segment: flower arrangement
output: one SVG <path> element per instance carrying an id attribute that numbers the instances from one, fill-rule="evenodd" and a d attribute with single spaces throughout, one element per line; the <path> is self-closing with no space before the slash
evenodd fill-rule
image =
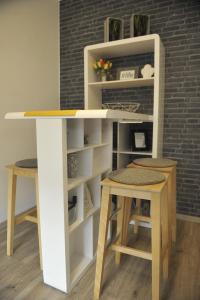
<path id="1" fill-rule="evenodd" d="M 97 60 L 93 65 L 93 67 L 97 74 L 100 78 L 102 81 L 106 80 L 107 75 L 112 67 L 112 62 L 108 61 L 110 60 L 106 61 L 107 60 L 100 58 L 102 59 Z"/>

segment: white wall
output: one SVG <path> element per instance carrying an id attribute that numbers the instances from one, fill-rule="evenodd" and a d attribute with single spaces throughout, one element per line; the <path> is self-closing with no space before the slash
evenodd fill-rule
<path id="1" fill-rule="evenodd" d="M 32 157 L 36 157 L 35 130 L 35 125 L 34 121 L 10 120 L 4 120 L 5 112 L 41 109 L 52 109 L 59 108 L 59 4 L 58 0 L 1 0 L 0 3 L 0 223 L 6 219 L 7 197 L 7 172 L 4 165 L 13 163 L 18 160 Z M 35 200 L 33 180 L 29 179 L 20 179 L 17 192 L 17 207 L 16 212 L 18 213 L 33 206 Z"/>

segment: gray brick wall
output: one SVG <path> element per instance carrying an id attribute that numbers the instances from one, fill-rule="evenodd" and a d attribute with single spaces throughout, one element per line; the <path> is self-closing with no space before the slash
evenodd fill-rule
<path id="1" fill-rule="evenodd" d="M 200 1 L 196 0 L 127 0 L 116 1 L 112 0 L 63 0 L 60 5 L 61 30 L 61 108 L 83 108 L 84 91 L 83 76 L 83 48 L 87 45 L 103 42 L 103 21 L 108 16 L 124 17 L 125 23 L 125 37 L 129 37 L 129 18 L 132 13 L 142 13 L 151 15 L 151 33 L 159 33 L 166 49 L 166 75 L 165 108 L 164 147 L 164 155 L 178 160 L 177 183 L 177 212 L 185 214 L 200 216 Z M 142 103 L 141 112 L 151 112 L 152 92 L 151 88 L 137 89 L 103 92 L 103 101 L 131 100 Z M 141 60 L 153 62 L 151 56 L 129 58 L 128 64 L 141 65 Z M 126 64 L 121 60 L 116 60 L 116 64 Z"/>

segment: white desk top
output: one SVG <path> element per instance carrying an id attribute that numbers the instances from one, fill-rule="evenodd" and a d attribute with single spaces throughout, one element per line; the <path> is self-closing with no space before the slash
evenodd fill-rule
<path id="1" fill-rule="evenodd" d="M 5 119 L 40 119 L 47 118 L 47 119 L 51 118 L 56 119 L 54 118 L 79 119 L 93 118 L 96 119 L 98 118 L 103 119 L 123 120 L 127 119 L 128 120 L 149 121 L 152 121 L 153 119 L 152 115 L 148 115 L 135 113 L 126 112 L 126 111 L 113 110 L 103 109 L 94 110 L 90 109 L 92 110 L 70 110 L 48 111 L 20 112 L 12 112 L 8 113 L 5 115 Z"/>

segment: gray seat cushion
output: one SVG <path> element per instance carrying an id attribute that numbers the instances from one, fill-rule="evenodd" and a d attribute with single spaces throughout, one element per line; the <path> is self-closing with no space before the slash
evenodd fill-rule
<path id="1" fill-rule="evenodd" d="M 136 164 L 145 167 L 153 167 L 162 168 L 176 166 L 177 162 L 173 160 L 169 159 L 151 158 L 144 158 L 140 159 L 137 159 L 133 161 Z"/>
<path id="2" fill-rule="evenodd" d="M 15 164 L 17 167 L 24 168 L 37 168 L 37 159 L 24 159 L 26 160 L 21 160 L 16 162 Z"/>
<path id="3" fill-rule="evenodd" d="M 147 170 L 143 169 L 131 168 L 124 168 L 126 169 L 121 169 L 111 172 L 108 176 L 108 178 L 116 182 L 129 185 L 148 185 L 157 184 L 162 182 L 165 180 L 165 176 L 162 174 L 156 171 Z"/>

